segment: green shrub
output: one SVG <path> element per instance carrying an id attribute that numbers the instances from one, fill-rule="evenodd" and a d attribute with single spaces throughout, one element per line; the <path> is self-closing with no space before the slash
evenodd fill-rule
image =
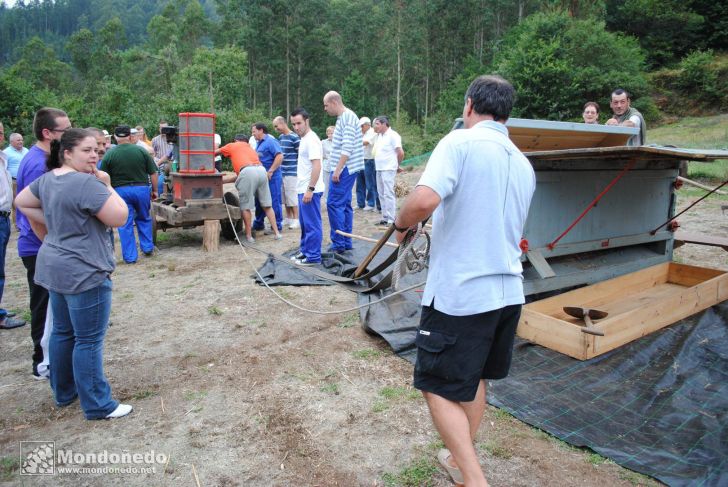
<path id="1" fill-rule="evenodd" d="M 694 93 L 698 94 L 698 98 L 708 101 L 716 98 L 718 94 L 718 77 L 716 72 L 712 66 L 714 59 L 714 55 L 712 50 L 702 51 L 698 50 L 690 53 L 680 62 L 680 73 L 676 81 L 679 88 L 688 93 Z"/>
<path id="2" fill-rule="evenodd" d="M 497 72 L 513 83 L 518 93 L 518 97 L 513 116 L 537 119 L 562 120 L 581 120 L 582 105 L 589 100 L 600 102 L 608 111 L 608 102 L 611 91 L 619 87 L 626 89 L 633 95 L 634 105 L 642 111 L 648 121 L 654 117 L 657 111 L 648 95 L 649 89 L 645 73 L 645 55 L 635 39 L 606 31 L 604 23 L 592 18 L 581 20 L 570 17 L 565 13 L 538 13 L 530 16 L 506 35 L 502 45 L 509 47 L 497 53 L 494 64 Z"/>

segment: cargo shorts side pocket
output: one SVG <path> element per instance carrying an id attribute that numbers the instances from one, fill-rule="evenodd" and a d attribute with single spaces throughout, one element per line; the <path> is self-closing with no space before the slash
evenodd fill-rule
<path id="1" fill-rule="evenodd" d="M 453 359 L 452 353 L 448 353 L 453 347 L 457 341 L 457 336 L 444 333 L 438 331 L 418 329 L 415 340 L 415 344 L 417 348 L 417 356 L 415 368 L 418 372 L 429 374 L 447 380 L 457 379 L 456 378 L 458 368 Z"/>

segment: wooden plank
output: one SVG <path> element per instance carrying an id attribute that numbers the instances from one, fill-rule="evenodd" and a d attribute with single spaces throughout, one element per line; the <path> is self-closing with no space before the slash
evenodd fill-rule
<path id="1" fill-rule="evenodd" d="M 599 353 L 603 353 L 658 330 L 728 299 L 728 274 L 724 274 L 692 287 L 678 290 L 670 295 L 663 297 L 630 312 L 624 313 L 604 320 L 600 323 L 605 331 L 605 336 L 598 338 Z"/>
<path id="2" fill-rule="evenodd" d="M 658 146 L 620 146 L 608 147 L 581 148 L 546 151 L 536 151 L 528 153 L 528 159 L 558 159 L 581 158 L 589 157 L 593 158 L 616 157 L 627 159 L 631 158 L 640 159 L 661 159 L 694 160 L 704 162 L 711 162 L 717 159 L 728 159 L 728 150 L 708 149 L 687 149 Z"/>
<path id="3" fill-rule="evenodd" d="M 668 282 L 679 284 L 683 286 L 694 286 L 710 279 L 726 274 L 725 271 L 677 263 L 671 263 L 668 272 Z"/>
<path id="4" fill-rule="evenodd" d="M 510 118 L 506 123 L 510 138 L 518 148 L 525 152 L 536 150 L 540 151 L 595 147 L 601 147 L 609 145 L 624 146 L 630 137 L 638 133 L 639 129 L 631 127 L 613 126 L 567 122 Z"/>
<path id="5" fill-rule="evenodd" d="M 530 309 L 526 306 L 522 311 L 517 331 L 518 336 L 530 341 L 565 354 L 580 360 L 585 360 L 587 356 L 584 344 L 585 340 L 579 326 L 564 322 Z M 593 343 L 592 340 L 586 343 Z"/>
<path id="6" fill-rule="evenodd" d="M 555 272 L 553 270 L 549 265 L 539 250 L 530 250 L 525 254 L 529 261 L 542 279 L 550 278 L 555 276 Z"/>
<path id="7" fill-rule="evenodd" d="M 614 296 L 625 295 L 649 288 L 661 283 L 667 282 L 669 263 L 660 264 L 635 272 L 611 279 L 549 298 L 534 302 L 526 306 L 532 310 L 549 315 L 555 315 L 562 312 L 563 306 L 583 306 L 579 303 L 597 302 L 599 296 L 604 301 Z"/>
<path id="8" fill-rule="evenodd" d="M 683 230 L 679 230 L 674 234 L 675 242 L 675 247 L 678 247 L 686 243 L 696 244 L 700 245 L 720 247 L 727 251 L 728 251 L 728 238 L 708 235 L 695 232 L 687 232 Z"/>

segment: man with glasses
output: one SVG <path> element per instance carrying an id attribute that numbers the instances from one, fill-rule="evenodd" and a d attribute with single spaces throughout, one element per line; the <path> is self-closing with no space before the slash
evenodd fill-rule
<path id="1" fill-rule="evenodd" d="M 18 211 L 17 220 L 17 225 L 19 229 L 18 245 L 18 252 L 27 271 L 27 278 L 30 294 L 31 330 L 31 336 L 34 346 L 32 358 L 32 372 L 34 377 L 40 380 L 48 377 L 39 375 L 38 366 L 43 360 L 43 351 L 41 345 L 41 340 L 44 332 L 49 296 L 48 291 L 34 282 L 36 259 L 42 242 L 33 231 L 28 220 L 22 213 Z M 66 113 L 60 109 L 44 107 L 36 112 L 33 123 L 33 130 L 37 141 L 22 160 L 19 167 L 17 178 L 17 192 L 19 193 L 28 185 L 43 175 L 46 171 L 46 160 L 51 148 L 51 141 L 60 139 L 65 131 L 71 128 L 71 123 Z"/>

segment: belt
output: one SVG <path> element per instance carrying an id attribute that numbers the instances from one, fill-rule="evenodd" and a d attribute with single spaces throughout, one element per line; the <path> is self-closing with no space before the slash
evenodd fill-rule
<path id="1" fill-rule="evenodd" d="M 148 186 L 151 184 L 147 182 L 131 182 L 129 183 L 125 183 L 114 186 L 115 188 L 119 187 L 132 186 Z"/>
<path id="2" fill-rule="evenodd" d="M 12 211 L 0 211 L 0 217 L 6 217 L 6 218 L 10 216 L 11 212 Z"/>

